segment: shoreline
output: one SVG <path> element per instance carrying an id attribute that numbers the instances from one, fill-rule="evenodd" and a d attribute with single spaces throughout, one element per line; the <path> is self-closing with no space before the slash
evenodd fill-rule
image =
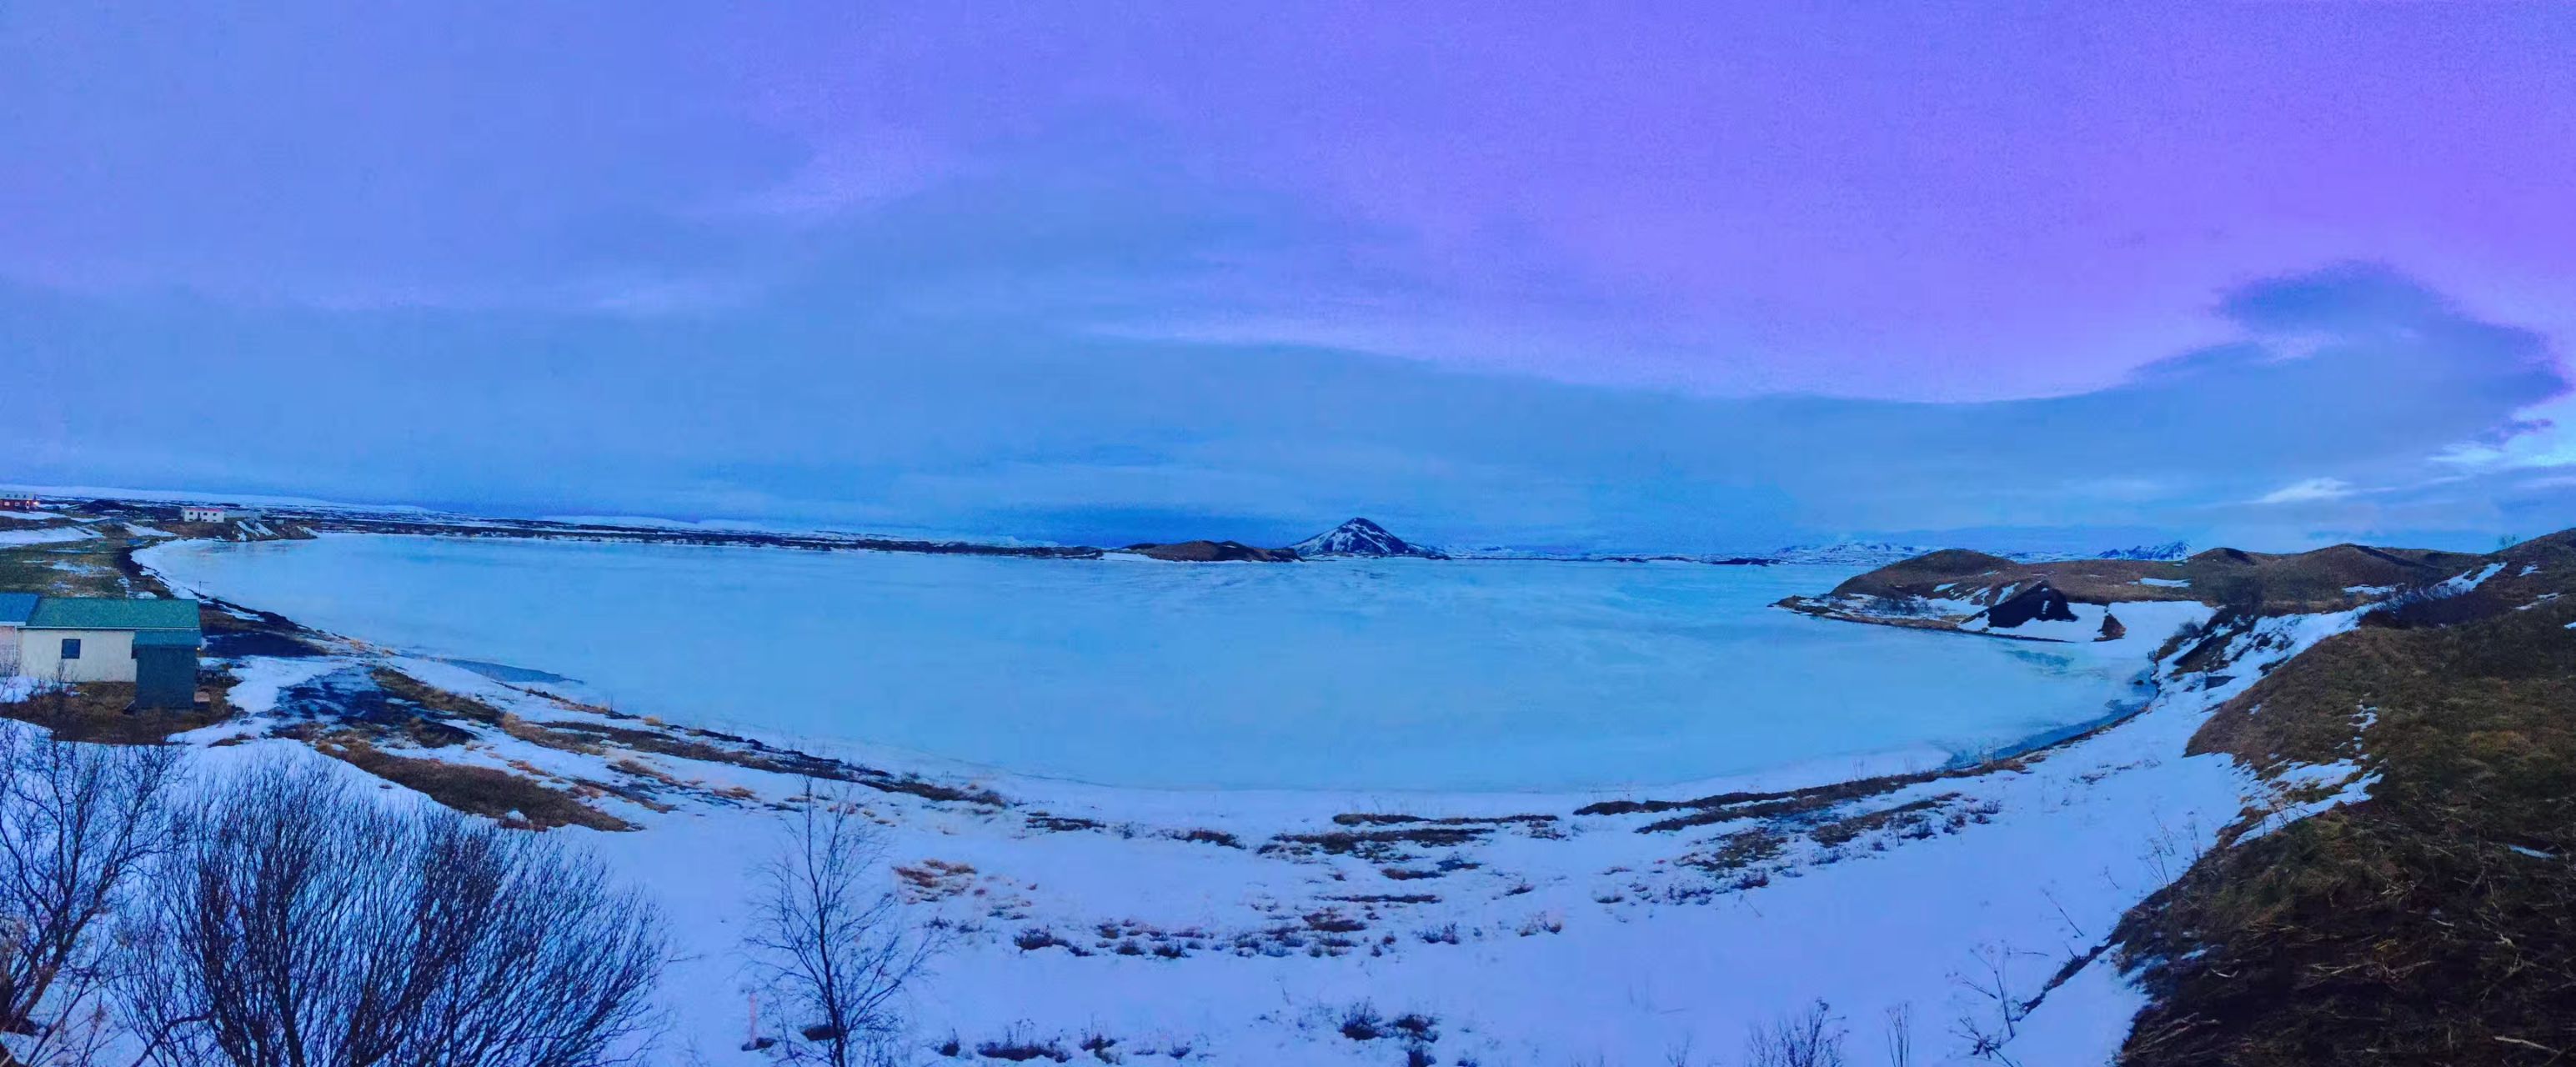
<path id="1" fill-rule="evenodd" d="M 1276 816 L 1293 812 L 1334 813 L 1355 810 L 1420 810 L 1455 815 L 1491 815 L 1540 809 L 1563 810 L 1642 797 L 1738 793 L 1785 794 L 1875 780 L 1924 775 L 1950 776 L 2056 747 L 2117 724 L 2147 709 L 2157 693 L 2151 687 L 2116 698 L 2111 710 L 2028 732 L 1983 748 L 1957 749 L 1927 744 L 1797 760 L 1772 766 L 1667 781 L 1538 788 L 1171 786 L 1124 784 L 1007 768 L 885 743 L 820 735 L 709 717 L 664 719 L 652 712 L 620 712 L 663 728 L 749 741 L 758 747 L 968 788 L 998 790 L 1018 803 L 1076 805 L 1102 810 L 1176 813 L 1184 810 L 1202 817 Z M 315 628 L 283 614 L 235 602 L 177 582 L 143 556 L 166 547 L 213 541 L 202 538 L 178 538 L 125 548 L 123 561 L 163 585 L 313 636 L 398 660 L 443 664 L 512 689 L 588 704 L 600 699 L 581 680 L 529 665 L 426 651 Z M 450 537 L 445 533 L 334 531 L 322 537 Z M 2069 642 L 1984 634 L 1950 628 L 1950 632 L 2082 647 Z M 2144 663 L 2125 683 L 2134 690 L 2152 677 Z M 1538 559 L 1542 562 L 1691 562 L 1684 559 L 1635 561 Z M 760 544 L 690 545 L 681 547 L 777 548 Z M 1800 611 L 1830 621 L 1870 621 Z M 523 539 L 593 541 L 589 538 L 535 536 Z M 522 537 L 507 533 L 484 533 L 472 539 Z M 1407 566 L 1447 562 L 1405 560 Z"/>
<path id="2" fill-rule="evenodd" d="M 960 938 L 923 995 L 924 1042 L 955 1032 L 968 1045 L 1014 1035 L 1071 1049 L 1094 1033 L 1188 1061 L 1382 1064 L 1389 1049 L 1343 1035 L 1338 1021 L 1357 1004 L 1439 1020 L 1442 1063 L 1652 1062 L 1673 1044 L 1729 1033 L 1820 996 L 1854 1014 L 1943 1003 L 1959 960 L 1981 945 L 2057 946 L 2066 923 L 2099 933 L 2170 875 L 2138 842 L 2197 852 L 2241 806 L 2248 777 L 2226 759 L 2177 757 L 2213 695 L 2170 683 L 2162 691 L 2133 686 L 2105 713 L 1966 757 L 1844 757 L 1665 785 L 1546 792 L 1165 790 L 1085 784 L 1003 771 L 916 782 L 944 765 L 911 758 L 831 764 L 887 835 L 889 864 L 909 913 L 954 924 Z M 508 662 L 455 663 L 329 634 L 216 597 L 208 610 L 244 630 L 322 646 L 320 657 L 246 656 L 230 720 L 177 738 L 222 765 L 271 754 L 341 763 L 448 806 L 527 827 L 508 804 L 448 794 L 377 762 L 437 762 L 479 774 L 505 774 L 611 817 L 601 826 L 526 807 L 538 827 L 571 835 L 688 922 L 669 1006 L 688 1036 L 740 1032 L 728 917 L 743 905 L 733 873 L 755 865 L 782 803 L 792 805 L 810 754 L 857 762 L 889 754 L 860 746 L 769 747 L 795 738 L 765 729 L 703 761 L 677 747 L 704 742 L 702 730 L 540 697 L 556 687 Z M 2058 978 L 2037 965 L 2023 993 L 2041 1006 L 2013 1048 L 2030 1063 L 2115 1047 L 2117 1026 L 2142 1004 L 2087 937 L 2068 942 Z M 393 714 L 427 716 L 464 739 L 445 748 L 409 740 L 378 697 L 394 696 Z M 1573 1034 L 1557 1023 L 1569 1011 L 1617 1025 Z M 2096 657 L 2145 655 L 2134 642 L 2085 648 Z"/>

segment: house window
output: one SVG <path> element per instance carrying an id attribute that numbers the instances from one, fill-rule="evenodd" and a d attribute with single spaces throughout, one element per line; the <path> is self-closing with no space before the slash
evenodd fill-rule
<path id="1" fill-rule="evenodd" d="M 64 660 L 76 660 L 81 658 L 82 640 L 75 638 L 62 639 L 60 658 Z"/>

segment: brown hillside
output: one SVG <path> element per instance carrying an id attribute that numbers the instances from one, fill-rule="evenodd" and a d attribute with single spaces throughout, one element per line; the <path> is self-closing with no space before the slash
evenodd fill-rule
<path id="1" fill-rule="evenodd" d="M 2387 571 L 2497 569 L 2476 591 L 2453 597 L 2405 597 L 2287 663 L 2215 713 L 2191 743 L 2194 752 L 2226 752 L 2259 769 L 2350 760 L 2372 775 L 2367 797 L 2210 854 L 2179 881 L 2132 912 L 2116 935 L 2156 999 L 2138 1019 L 2121 1061 L 2124 1065 L 2461 1064 L 2533 1065 L 2566 1062 L 2576 1042 L 2576 710 L 2576 531 L 2480 557 L 2386 552 L 2343 545 L 2312 554 L 2293 578 L 2322 582 Z M 2287 791 L 2286 800 L 2312 799 L 2323 787 Z M 2228 565 L 2262 570 L 2262 557 Z"/>

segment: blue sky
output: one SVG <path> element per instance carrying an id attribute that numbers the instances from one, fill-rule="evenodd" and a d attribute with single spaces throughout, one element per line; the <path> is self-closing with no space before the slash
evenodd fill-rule
<path id="1" fill-rule="evenodd" d="M 971 5 L 668 6 L 648 21 L 609 5 L 345 10 L 291 2 L 224 14 L 77 6 L 0 10 L 0 318 L 0 351 L 28 399 L 0 428 L 1 479 L 414 502 L 516 513 L 650 513 L 1116 541 L 1191 535 L 1285 542 L 1356 513 L 1430 541 L 1675 549 L 1749 548 L 1854 535 L 2024 544 L 2185 537 L 2277 548 L 2350 538 L 2469 546 L 2576 525 L 2576 460 L 2561 356 L 2575 319 L 2576 17 L 2557 7 L 2262 6 L 2179 13 L 1967 8 L 1936 19 L 1857 5 L 1780 10 L 1638 5 L 1594 12 L 1299 5 L 1263 14 L 1144 4 L 1109 13 Z"/>

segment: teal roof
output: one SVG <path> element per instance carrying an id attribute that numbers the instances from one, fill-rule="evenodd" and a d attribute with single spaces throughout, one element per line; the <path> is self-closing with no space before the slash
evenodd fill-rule
<path id="1" fill-rule="evenodd" d="M 42 597 L 25 626 L 30 629 L 173 630 L 195 631 L 199 625 L 198 603 L 192 600 L 154 599 Z"/>
<path id="2" fill-rule="evenodd" d="M 18 625 L 26 622 L 40 599 L 36 593 L 0 593 L 0 625 Z"/>
<path id="3" fill-rule="evenodd" d="M 200 634 L 193 630 L 183 631 L 171 629 L 138 631 L 132 643 L 135 648 L 160 647 L 176 647 L 195 648 L 200 642 Z"/>

